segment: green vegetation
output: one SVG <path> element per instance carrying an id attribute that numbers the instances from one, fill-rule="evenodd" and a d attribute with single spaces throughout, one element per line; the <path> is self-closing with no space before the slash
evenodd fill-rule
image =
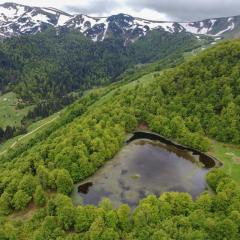
<path id="1" fill-rule="evenodd" d="M 240 146 L 233 145 L 221 143 L 214 141 L 211 142 L 210 154 L 214 156 L 218 159 L 220 159 L 223 164 L 223 170 L 229 175 L 239 184 L 240 184 Z"/>
<path id="2" fill-rule="evenodd" d="M 240 137 L 239 132 L 240 130 L 239 103 L 240 98 L 239 93 L 240 80 L 239 69 L 239 56 L 240 46 L 239 41 L 233 41 L 231 42 L 224 42 L 200 54 L 196 57 L 173 70 L 168 71 L 161 79 L 160 87 L 164 97 L 164 101 L 168 106 L 168 112 L 170 109 L 170 114 L 175 113 L 183 118 L 186 123 L 188 128 L 192 131 L 201 131 L 210 136 L 220 141 L 235 143 L 240 143 Z"/>
<path id="3" fill-rule="evenodd" d="M 203 151 L 208 151 L 210 147 L 209 137 L 226 142 L 240 143 L 239 130 L 240 132 L 239 85 L 240 73 L 239 69 L 240 41 L 235 40 L 222 43 L 203 52 L 173 69 L 169 69 L 159 73 L 154 69 L 153 73 L 132 82 L 131 81 L 140 77 L 136 72 L 121 82 L 107 87 L 94 90 L 89 92 L 71 106 L 50 126 L 28 142 L 10 150 L 8 155 L 2 157 L 0 163 L 1 174 L 0 179 L 0 239 L 10 239 L 59 240 L 64 239 L 75 240 L 79 239 L 90 240 L 138 239 L 142 240 L 169 239 L 234 239 L 239 239 L 240 233 L 240 190 L 234 180 L 222 170 L 216 168 L 208 174 L 207 181 L 213 192 L 205 192 L 194 201 L 188 193 L 165 193 L 158 198 L 154 196 L 149 196 L 141 201 L 132 214 L 128 206 L 122 205 L 117 209 L 113 209 L 109 200 L 104 200 L 98 207 L 92 206 L 73 206 L 72 201 L 68 196 L 71 192 L 74 183 L 82 180 L 95 173 L 104 163 L 112 158 L 120 149 L 124 143 L 126 134 L 132 132 L 140 123 L 146 123 L 151 130 L 181 143 Z M 25 221 L 15 221 L 7 216 L 30 206 L 31 203 L 39 206 L 33 217 Z"/>
<path id="4" fill-rule="evenodd" d="M 46 195 L 42 187 L 40 185 L 38 186 L 37 187 L 34 194 L 34 201 L 38 207 L 43 207 L 46 203 L 47 200 Z"/>
<path id="5" fill-rule="evenodd" d="M 17 98 L 16 94 L 12 92 L 10 92 L 0 96 L 0 144 L 18 135 L 23 134 L 26 132 L 26 126 L 22 121 L 29 113 L 33 107 L 34 106 L 25 106 L 21 100 Z"/>
<path id="6" fill-rule="evenodd" d="M 55 112 L 74 101 L 74 97 L 68 94 L 76 90 L 81 93 L 85 90 L 97 86 L 101 86 L 116 81 L 116 78 L 127 69 L 137 64 L 143 64 L 162 59 L 172 54 L 177 53 L 179 54 L 193 49 L 200 46 L 204 43 L 211 41 L 211 39 L 199 40 L 191 34 L 185 33 L 170 34 L 170 33 L 158 31 L 151 31 L 144 37 L 133 43 L 126 46 L 123 39 L 119 39 L 115 38 L 95 43 L 78 32 L 62 29 L 57 32 L 54 30 L 50 30 L 31 36 L 18 37 L 9 39 L 0 44 L 0 91 L 7 91 L 11 90 L 18 94 L 26 103 L 34 103 L 36 106 L 33 111 L 29 113 L 28 118 L 45 117 Z"/>
<path id="7" fill-rule="evenodd" d="M 190 195 L 186 193 L 165 193 L 158 198 L 155 196 L 151 195 L 141 201 L 132 214 L 128 205 L 122 205 L 117 209 L 113 209 L 110 202 L 106 199 L 101 202 L 99 207 L 89 206 L 82 206 L 74 207 L 70 199 L 66 196 L 59 194 L 50 199 L 45 207 L 38 210 L 35 214 L 32 219 L 24 222 L 10 220 L 6 218 L 1 224 L 0 235 L 2 239 L 35 239 L 39 240 L 54 239 L 65 239 L 69 240 L 82 239 L 90 240 L 94 239 L 99 240 L 116 239 L 148 239 L 152 240 L 159 239 L 230 239 L 234 240 L 239 238 L 239 200 L 240 193 L 235 183 L 220 170 L 214 170 L 208 176 L 209 183 L 213 188 L 215 194 L 204 193 L 193 202 Z M 18 204 L 20 208 L 24 205 L 28 199 L 25 193 L 22 199 Z M 16 198 L 22 194 L 21 190 L 16 194 Z"/>
<path id="8" fill-rule="evenodd" d="M 35 122 L 29 125 L 27 129 L 27 133 L 22 134 L 24 135 L 19 135 L 4 142 L 0 144 L 0 156 L 6 153 L 7 153 L 8 150 L 25 143 L 36 136 L 36 134 L 37 134 L 43 130 L 48 127 L 48 125 L 55 121 L 58 117 L 59 117 L 60 113 L 56 113 L 54 114 L 41 120 Z"/>
<path id="9" fill-rule="evenodd" d="M 0 142 L 2 143 L 16 136 L 26 133 L 28 127 L 32 122 L 51 115 L 73 102 L 84 93 L 84 90 L 105 85 L 111 82 L 121 80 L 123 76 L 121 74 L 127 69 L 128 81 L 132 81 L 131 74 L 136 78 L 135 72 L 138 71 L 138 76 L 142 76 L 145 73 L 165 68 L 175 65 L 182 60 L 182 52 L 189 51 L 211 40 L 209 38 L 198 40 L 190 34 L 184 33 L 174 35 L 167 33 L 155 31 L 150 33 L 145 37 L 134 43 L 125 46 L 123 40 L 119 39 L 113 39 L 102 42 L 95 43 L 77 32 L 63 29 L 57 33 L 53 30 L 49 30 L 45 32 L 32 36 L 27 36 L 12 38 L 7 40 L 0 44 L 1 48 L 0 53 L 0 93 L 12 91 L 0 97 Z M 155 60 L 160 60 L 152 65 L 144 65 Z M 139 63 L 141 67 L 133 67 Z M 44 51 L 39 51 L 39 49 L 44 49 Z"/>
<path id="10" fill-rule="evenodd" d="M 32 108 L 31 106 L 25 106 L 20 107 L 21 103 L 17 97 L 15 93 L 11 92 L 5 94 L 0 96 L 0 127 L 5 129 L 7 126 L 11 126 L 20 127 L 21 125 L 21 121 L 28 113 Z"/>

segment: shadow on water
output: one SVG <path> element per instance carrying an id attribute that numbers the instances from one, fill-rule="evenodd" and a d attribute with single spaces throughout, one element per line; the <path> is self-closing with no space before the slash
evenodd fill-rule
<path id="1" fill-rule="evenodd" d="M 155 141 L 160 141 L 160 142 L 165 144 L 169 147 L 174 147 L 178 150 L 182 150 L 182 152 L 186 151 L 191 151 L 193 155 L 197 156 L 199 157 L 199 161 L 203 164 L 205 168 L 212 168 L 216 166 L 220 166 L 221 164 L 218 160 L 202 152 L 192 148 L 178 144 L 159 135 L 155 133 L 144 131 L 136 131 L 131 138 L 127 140 L 127 143 L 129 143 L 135 140 L 142 139 L 147 139 Z"/>
<path id="2" fill-rule="evenodd" d="M 159 195 L 164 192 L 169 191 L 188 192 L 195 198 L 207 188 L 205 177 L 208 171 L 213 167 L 219 164 L 217 160 L 205 154 L 193 149 L 176 144 L 156 134 L 147 132 L 135 132 L 122 149 L 112 160 L 107 163 L 90 178 L 80 184 L 76 184 L 72 197 L 75 204 L 92 204 L 97 205 L 103 197 L 108 197 L 116 207 L 123 203 L 128 203 L 133 209 L 138 204 L 139 200 L 150 194 L 154 194 Z"/>

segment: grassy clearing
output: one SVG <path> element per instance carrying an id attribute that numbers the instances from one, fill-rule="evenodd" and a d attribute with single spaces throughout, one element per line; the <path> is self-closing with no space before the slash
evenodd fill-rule
<path id="1" fill-rule="evenodd" d="M 160 72 L 152 72 L 154 73 L 147 74 L 138 79 L 127 84 L 123 84 L 123 86 L 116 87 L 116 89 L 114 89 L 101 98 L 101 99 L 95 104 L 100 105 L 106 100 L 107 100 L 111 97 L 117 92 L 115 91 L 119 91 L 131 89 L 138 85 L 139 83 L 144 84 L 144 85 L 150 83 L 153 79 L 154 81 L 154 75 L 156 74 L 160 74 Z"/>
<path id="2" fill-rule="evenodd" d="M 210 153 L 212 155 L 218 159 L 223 163 L 223 169 L 227 174 L 231 175 L 234 180 L 238 183 L 240 183 L 240 146 L 236 145 L 226 144 L 214 141 L 212 141 Z"/>
<path id="3" fill-rule="evenodd" d="M 1 96 L 0 97 L 0 127 L 4 128 L 8 125 L 13 126 L 19 126 L 23 117 L 27 114 L 30 109 L 32 109 L 32 106 L 29 106 L 22 109 L 17 109 L 16 107 L 18 100 L 18 99 L 15 93 L 11 92 L 8 93 Z"/>
<path id="4" fill-rule="evenodd" d="M 61 112 L 58 112 L 46 118 L 36 122 L 30 125 L 27 130 L 28 130 L 28 132 L 27 134 L 18 136 L 7 141 L 2 144 L 0 144 L 0 156 L 6 153 L 9 149 L 13 148 L 18 145 L 21 144 L 25 143 L 31 139 L 35 137 L 36 134 L 43 130 L 47 127 L 59 117 L 60 113 Z"/>

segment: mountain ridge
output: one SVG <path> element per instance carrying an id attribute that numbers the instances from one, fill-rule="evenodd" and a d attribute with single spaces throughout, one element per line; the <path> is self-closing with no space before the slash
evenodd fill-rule
<path id="1" fill-rule="evenodd" d="M 143 18 L 135 17 L 122 13 L 106 17 L 94 17 L 83 14 L 70 14 L 64 11 L 49 7 L 33 7 L 11 2 L 0 4 L 0 36 L 3 38 L 22 35 L 33 34 L 44 31 L 50 27 L 56 28 L 64 27 L 77 30 L 94 41 L 102 41 L 107 38 L 118 37 L 126 38 L 126 41 L 133 42 L 139 38 L 146 35 L 150 30 L 161 30 L 172 33 L 183 32 L 189 32 L 195 35 L 209 35 L 215 37 L 228 38 L 238 36 L 240 35 L 240 16 L 235 16 L 219 18 L 211 18 L 199 21 L 187 22 L 165 21 L 148 20 Z"/>

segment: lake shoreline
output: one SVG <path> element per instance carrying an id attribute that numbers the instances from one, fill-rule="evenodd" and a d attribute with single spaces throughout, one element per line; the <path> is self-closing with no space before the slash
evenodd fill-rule
<path id="1" fill-rule="evenodd" d="M 86 205 L 98 205 L 101 199 L 105 197 L 109 198 L 113 203 L 119 205 L 125 203 L 133 207 L 137 205 L 138 201 L 150 194 L 154 194 L 159 196 L 164 192 L 174 191 L 179 192 L 188 192 L 194 199 L 202 192 L 208 188 L 205 178 L 206 175 L 211 169 L 220 165 L 219 161 L 213 158 L 208 155 L 194 149 L 178 144 L 152 132 L 144 131 L 136 131 L 126 136 L 125 144 L 119 152 L 109 161 L 105 164 L 94 174 L 85 180 L 75 184 L 74 190 L 72 198 L 75 205 L 83 204 Z"/>
<path id="2" fill-rule="evenodd" d="M 213 161 L 215 165 L 212 167 L 210 168 L 217 167 L 222 167 L 223 165 L 223 163 L 221 161 L 207 153 L 201 151 L 190 147 L 176 142 L 176 141 L 169 139 L 159 134 L 146 130 L 137 130 L 126 139 L 126 144 L 127 144 L 134 140 L 138 139 L 142 139 L 147 135 L 146 139 L 155 140 L 159 141 L 166 144 L 174 146 L 179 149 L 183 150 L 187 150 L 192 152 L 197 155 L 201 155 Z"/>

